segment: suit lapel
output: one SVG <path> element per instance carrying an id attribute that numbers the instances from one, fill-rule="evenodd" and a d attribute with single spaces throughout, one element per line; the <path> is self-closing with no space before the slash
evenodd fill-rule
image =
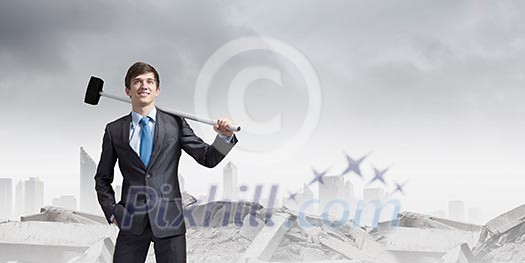
<path id="1" fill-rule="evenodd" d="M 149 167 L 151 167 L 153 163 L 154 163 L 160 152 L 162 148 L 162 143 L 164 138 L 165 132 L 165 128 L 166 122 L 164 113 L 157 109 L 157 113 L 156 117 L 157 119 L 155 123 L 155 127 L 153 145 L 153 149 L 152 154 L 150 158 Z"/>
<path id="2" fill-rule="evenodd" d="M 139 163 L 144 170 L 146 170 L 146 167 L 142 161 L 137 153 L 131 147 L 129 143 L 130 129 L 131 118 L 131 114 L 130 114 L 125 117 L 121 123 L 121 130 L 122 128 L 121 134 L 123 134 L 122 143 L 125 147 L 131 156 L 131 158 L 135 160 L 136 163 Z"/>

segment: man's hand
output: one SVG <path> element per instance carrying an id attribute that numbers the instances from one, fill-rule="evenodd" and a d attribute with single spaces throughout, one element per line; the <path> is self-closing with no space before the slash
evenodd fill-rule
<path id="1" fill-rule="evenodd" d="M 233 135 L 234 134 L 233 131 L 228 130 L 227 127 L 233 123 L 227 118 L 222 118 L 218 120 L 217 119 L 217 124 L 213 127 L 216 132 L 222 135 L 229 137 Z"/>

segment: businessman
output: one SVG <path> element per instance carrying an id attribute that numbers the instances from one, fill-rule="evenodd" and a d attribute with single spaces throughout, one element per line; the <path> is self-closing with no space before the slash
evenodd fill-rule
<path id="1" fill-rule="evenodd" d="M 213 129 L 219 134 L 211 146 L 196 135 L 184 119 L 155 108 L 155 99 L 160 93 L 160 78 L 155 68 L 147 63 L 137 62 L 130 67 L 125 77 L 125 92 L 131 98 L 132 112 L 106 125 L 103 139 L 101 156 L 95 177 L 95 186 L 99 202 L 108 221 L 117 225 L 120 230 L 117 238 L 113 262 L 144 262 L 151 242 L 153 242 L 157 262 L 162 263 L 186 262 L 186 244 L 181 195 L 178 177 L 178 166 L 182 149 L 200 164 L 211 168 L 219 163 L 237 142 L 235 135 L 227 129 L 231 122 L 227 119 L 219 119 Z M 114 167 L 117 160 L 123 177 L 123 184 L 120 202 L 116 202 L 114 190 L 111 185 L 114 178 Z"/>

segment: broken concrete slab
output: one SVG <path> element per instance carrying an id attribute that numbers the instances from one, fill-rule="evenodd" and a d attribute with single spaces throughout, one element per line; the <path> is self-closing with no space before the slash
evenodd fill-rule
<path id="1" fill-rule="evenodd" d="M 187 207 L 192 205 L 196 203 L 197 203 L 197 199 L 193 196 L 190 194 L 186 192 L 183 192 L 181 193 L 182 197 L 182 203 L 183 207 Z"/>
<path id="2" fill-rule="evenodd" d="M 521 205 L 489 221 L 483 228 L 477 246 L 474 248 L 473 253 L 477 259 L 489 262 L 492 261 L 497 261 L 520 262 L 525 261 L 525 205 Z"/>
<path id="3" fill-rule="evenodd" d="M 73 214 L 81 217 L 86 218 L 92 221 L 100 224 L 107 225 L 107 220 L 105 217 L 91 214 L 86 213 L 77 211 L 72 211 Z"/>
<path id="4" fill-rule="evenodd" d="M 484 228 L 485 232 L 485 237 L 480 238 L 480 242 L 474 249 L 473 253 L 480 262 L 525 262 L 525 222 L 517 225 L 505 232 L 500 234 L 496 234 L 489 231 L 488 228 Z"/>
<path id="5" fill-rule="evenodd" d="M 280 242 L 282 238 L 289 228 L 289 222 L 290 214 L 274 214 L 271 218 L 272 225 L 265 225 L 258 234 L 255 238 L 250 246 L 246 250 L 242 257 L 241 262 L 254 262 L 254 260 L 264 260 L 269 261 Z"/>
<path id="6" fill-rule="evenodd" d="M 451 227 L 455 229 L 466 231 L 475 232 L 480 232 L 482 227 L 483 226 L 468 223 L 460 222 L 452 220 L 436 217 L 431 216 L 430 219 L 434 221 Z"/>
<path id="7" fill-rule="evenodd" d="M 114 240 L 116 237 L 118 229 L 110 225 L 51 222 L 30 221 L 28 222 L 9 222 L 0 224 L 0 258 L 0 262 L 16 260 L 23 262 L 66 262 L 72 258 L 82 255 L 85 251 L 100 240 L 108 237 Z"/>
<path id="8" fill-rule="evenodd" d="M 244 217 L 243 224 L 240 231 L 241 236 L 242 236 L 252 241 L 254 240 L 254 239 L 260 231 L 264 226 L 264 221 L 250 214 Z"/>
<path id="9" fill-rule="evenodd" d="M 104 238 L 90 247 L 83 255 L 73 258 L 66 263 L 109 263 L 113 262 L 114 245 L 110 238 Z"/>
<path id="10" fill-rule="evenodd" d="M 496 235 L 504 233 L 517 226 L 525 222 L 525 205 L 522 205 L 509 211 L 489 221 L 485 226 L 492 235 Z"/>
<path id="11" fill-rule="evenodd" d="M 475 245 L 479 237 L 479 232 L 464 231 L 458 230 L 426 229 L 399 227 L 394 227 L 386 231 L 375 233 L 374 235 L 380 243 L 384 244 L 387 250 L 397 252 L 401 252 L 428 253 L 438 255 L 446 253 L 455 246 L 462 243 L 468 243 L 471 247 Z"/>
<path id="12" fill-rule="evenodd" d="M 368 257 L 373 258 L 379 262 L 396 262 L 394 255 L 387 251 L 385 246 L 377 241 L 367 232 L 361 228 L 349 223 L 335 228 L 324 226 L 321 228 L 322 232 L 319 237 L 320 241 L 322 236 L 324 236 L 326 241 L 326 234 L 330 237 L 333 237 L 360 250 L 362 254 Z M 337 252 L 341 251 L 344 247 L 329 247 Z M 354 257 L 350 259 L 364 259 Z M 324 245 L 328 245 L 325 241 Z"/>
<path id="13" fill-rule="evenodd" d="M 22 222 L 31 221 L 36 221 L 57 222 L 68 223 L 91 224 L 102 224 L 106 225 L 108 224 L 105 218 L 97 216 L 66 209 L 59 207 L 46 206 L 46 207 L 41 208 L 41 213 L 37 214 L 20 217 Z"/>
<path id="14" fill-rule="evenodd" d="M 407 227 L 425 229 L 461 230 L 474 232 L 481 231 L 481 226 L 477 225 L 460 222 L 441 218 L 417 213 L 404 211 L 406 212 L 400 212 L 397 219 L 389 221 L 379 223 L 375 231 L 382 231 L 389 228 L 394 227 Z"/>
<path id="15" fill-rule="evenodd" d="M 372 251 L 360 249 L 343 240 L 339 238 L 334 237 L 329 234 L 325 233 L 320 233 L 319 238 L 320 242 L 327 247 L 334 250 L 343 255 L 349 259 L 360 260 L 369 262 L 384 263 L 394 263 L 398 261 L 391 255 L 388 252 L 384 251 L 377 253 L 373 253 Z"/>
<path id="16" fill-rule="evenodd" d="M 429 216 L 421 214 L 410 212 L 402 212 L 398 214 L 398 218 L 394 220 L 383 222 L 378 223 L 377 231 L 382 231 L 389 228 L 394 227 L 407 227 L 425 229 L 442 229 L 451 230 L 454 228 L 445 224 L 432 220 Z"/>
<path id="17" fill-rule="evenodd" d="M 453 248 L 442 257 L 441 260 L 442 263 L 474 263 L 474 257 L 468 244 L 464 243 L 458 245 Z"/>
<path id="18" fill-rule="evenodd" d="M 27 222 L 16 222 L 16 221 L 0 224 L 0 243 L 19 244 L 69 246 L 78 246 L 87 248 L 101 239 L 107 237 L 112 237 L 116 238 L 118 232 L 118 228 L 112 225 L 86 224 L 70 223 L 33 221 Z"/>

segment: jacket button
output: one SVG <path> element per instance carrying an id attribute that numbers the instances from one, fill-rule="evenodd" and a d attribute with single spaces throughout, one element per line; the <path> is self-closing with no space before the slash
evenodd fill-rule
<path id="1" fill-rule="evenodd" d="M 151 176 L 152 175 L 148 174 L 146 176 L 147 179 L 151 178 Z"/>

